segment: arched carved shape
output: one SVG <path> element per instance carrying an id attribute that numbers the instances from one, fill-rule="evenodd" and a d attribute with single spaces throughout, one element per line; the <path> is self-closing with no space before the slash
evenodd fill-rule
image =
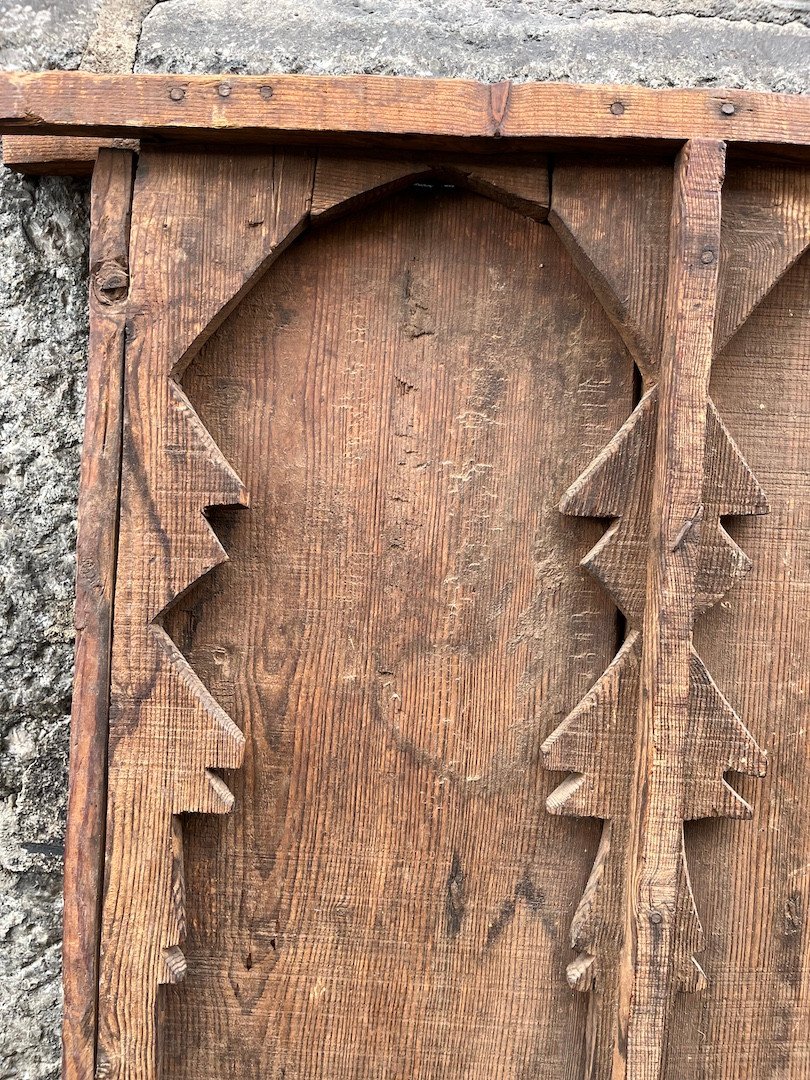
<path id="1" fill-rule="evenodd" d="M 499 202 L 518 213 L 538 221 L 547 220 L 549 205 L 549 181 L 546 158 L 538 157 L 518 162 L 471 159 L 459 157 L 415 158 L 365 158 L 355 159 L 321 153 L 316 167 L 311 216 L 313 221 L 329 220 L 336 215 L 354 210 L 371 201 L 403 189 L 416 182 L 432 179 L 440 179 Z"/>
<path id="2" fill-rule="evenodd" d="M 249 493 L 220 452 L 180 387 L 179 378 L 206 340 L 311 220 L 361 205 L 362 201 L 430 175 L 443 175 L 538 219 L 547 212 L 547 177 L 544 167 L 397 164 L 361 162 L 346 168 L 334 160 L 303 153 L 247 155 L 143 151 L 134 188 L 131 242 L 133 273 L 128 315 L 121 519 L 113 648 L 106 862 L 102 918 L 97 1076 L 152 1080 L 160 1075 L 157 1005 L 159 984 L 179 981 L 186 971 L 181 947 L 185 922 L 181 814 L 228 812 L 233 798 L 217 772 L 240 767 L 243 735 L 205 687 L 162 626 L 165 615 L 182 594 L 228 557 L 205 517 L 213 506 L 248 505 Z"/>

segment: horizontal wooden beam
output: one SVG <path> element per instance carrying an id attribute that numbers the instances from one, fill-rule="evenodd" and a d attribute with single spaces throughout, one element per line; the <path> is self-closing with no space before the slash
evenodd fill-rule
<path id="1" fill-rule="evenodd" d="M 86 138 L 66 136 L 44 136 L 4 135 L 2 139 L 2 163 L 14 171 L 29 175 L 91 176 L 101 148 L 118 149 L 138 152 L 138 140 L 122 139 Z"/>
<path id="2" fill-rule="evenodd" d="M 675 145 L 695 136 L 777 149 L 810 147 L 810 97 L 728 90 L 656 90 L 634 87 L 505 82 L 492 85 L 463 80 L 360 76 L 331 77 L 296 75 L 239 76 L 103 75 L 79 72 L 51 72 L 39 74 L 0 73 L 0 134 L 136 138 L 264 144 L 275 142 L 337 142 L 460 148 L 537 149 L 579 141 L 605 141 L 612 146 L 654 140 Z"/>

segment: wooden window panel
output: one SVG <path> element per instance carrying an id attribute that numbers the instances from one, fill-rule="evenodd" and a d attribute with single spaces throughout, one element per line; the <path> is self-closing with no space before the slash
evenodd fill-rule
<path id="1" fill-rule="evenodd" d="M 202 79 L 58 75 L 0 78 L 0 128 L 17 133 L 19 159 L 64 169 L 71 149 L 30 153 L 25 134 L 142 139 L 127 239 L 132 152 L 102 149 L 94 173 L 92 357 L 80 531 L 79 640 L 67 864 L 65 1076 L 611 1076 L 611 1080 L 808 1074 L 805 912 L 804 584 L 808 174 L 806 101 L 770 95 L 353 79 Z M 155 136 L 174 143 L 216 138 L 253 151 L 156 148 Z M 550 206 L 545 161 L 511 154 L 552 149 Z"/>

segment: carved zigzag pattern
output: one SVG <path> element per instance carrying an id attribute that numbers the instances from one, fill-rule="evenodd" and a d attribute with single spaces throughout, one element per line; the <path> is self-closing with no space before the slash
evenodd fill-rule
<path id="1" fill-rule="evenodd" d="M 249 504 L 246 489 L 215 443 L 178 383 L 170 378 L 166 438 L 171 506 L 163 510 L 184 523 L 162 581 L 164 593 L 155 599 L 161 606 L 148 628 L 160 656 L 158 677 L 168 691 L 174 721 L 166 735 L 173 744 L 169 760 L 202 762 L 197 769 L 176 770 L 172 801 L 172 815 L 191 813 L 228 813 L 235 800 L 227 785 L 214 770 L 234 770 L 242 764 L 245 740 L 241 731 L 209 691 L 164 628 L 164 615 L 192 585 L 229 558 L 206 516 L 209 509 L 219 506 Z M 172 900 L 168 942 L 164 947 L 165 968 L 161 982 L 177 982 L 185 976 L 186 964 L 181 948 L 185 935 L 185 896 L 183 870 L 182 828 L 174 817 L 172 831 Z"/>
<path id="2" fill-rule="evenodd" d="M 620 651 L 598 682 L 542 746 L 547 768 L 572 773 L 547 799 L 550 813 L 603 819 L 606 823 L 592 873 L 572 923 L 572 944 L 579 954 L 568 968 L 569 983 L 582 991 L 592 988 L 605 943 L 615 943 L 621 935 L 621 911 L 629 821 L 631 769 L 638 718 L 642 620 L 645 602 L 650 511 L 658 406 L 658 388 L 651 388 L 618 433 L 566 493 L 559 509 L 569 515 L 613 519 L 609 529 L 581 563 L 600 581 L 626 617 L 630 631 Z M 764 776 L 766 756 L 718 688 L 698 655 L 692 652 L 690 687 L 690 725 L 684 770 L 687 779 L 680 816 L 685 820 L 717 816 L 749 817 L 752 809 L 724 779 L 728 771 Z M 719 600 L 750 567 L 750 562 L 720 524 L 722 516 L 766 513 L 766 498 L 715 410 L 709 402 L 702 518 L 697 546 L 696 612 L 705 611 Z M 702 932 L 688 882 L 685 854 L 681 861 L 685 887 L 677 891 L 687 909 L 678 913 L 681 926 L 680 984 L 683 989 L 698 988 L 703 976 L 692 954 L 700 951 Z"/>
<path id="3" fill-rule="evenodd" d="M 227 557 L 205 515 L 212 506 L 247 505 L 247 493 L 176 381 L 205 342 L 277 257 L 306 226 L 366 203 L 424 176 L 448 178 L 539 221 L 548 215 L 548 175 L 543 158 L 529 164 L 436 161 L 351 159 L 284 150 L 254 155 L 198 154 L 145 147 L 140 157 L 132 212 L 132 248 L 139 260 L 129 304 L 125 446 L 111 707 L 107 864 L 109 872 L 102 913 L 97 1075 L 153 1078 L 159 1073 L 158 984 L 183 979 L 185 919 L 181 814 L 228 812 L 235 800 L 216 772 L 241 766 L 245 738 L 195 673 L 164 627 L 170 609 L 186 591 Z"/>

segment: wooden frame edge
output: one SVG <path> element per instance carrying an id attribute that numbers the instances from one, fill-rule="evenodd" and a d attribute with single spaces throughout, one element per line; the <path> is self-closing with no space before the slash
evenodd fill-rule
<path id="1" fill-rule="evenodd" d="M 95 1074 L 101 901 L 105 861 L 107 744 L 108 737 L 112 628 L 120 496 L 125 346 L 125 312 L 128 287 L 128 248 L 134 157 L 131 151 L 101 148 L 93 175 L 91 199 L 90 264 L 90 335 L 84 437 L 80 479 L 75 614 L 76 638 L 74 691 L 71 716 L 69 795 L 65 844 L 64 883 L 62 1080 L 85 1080 Z"/>
<path id="2" fill-rule="evenodd" d="M 618 147 L 653 141 L 677 146 L 694 137 L 722 140 L 730 144 L 750 144 L 769 153 L 806 160 L 810 157 L 810 96 L 731 90 L 657 90 L 640 87 L 508 82 L 486 84 L 465 80 L 356 75 L 336 77 L 299 75 L 234 76 L 108 75 L 64 71 L 35 74 L 0 74 L 0 134 L 138 138 L 262 145 L 273 143 L 339 143 L 454 149 L 540 150 L 593 141 Z"/>

